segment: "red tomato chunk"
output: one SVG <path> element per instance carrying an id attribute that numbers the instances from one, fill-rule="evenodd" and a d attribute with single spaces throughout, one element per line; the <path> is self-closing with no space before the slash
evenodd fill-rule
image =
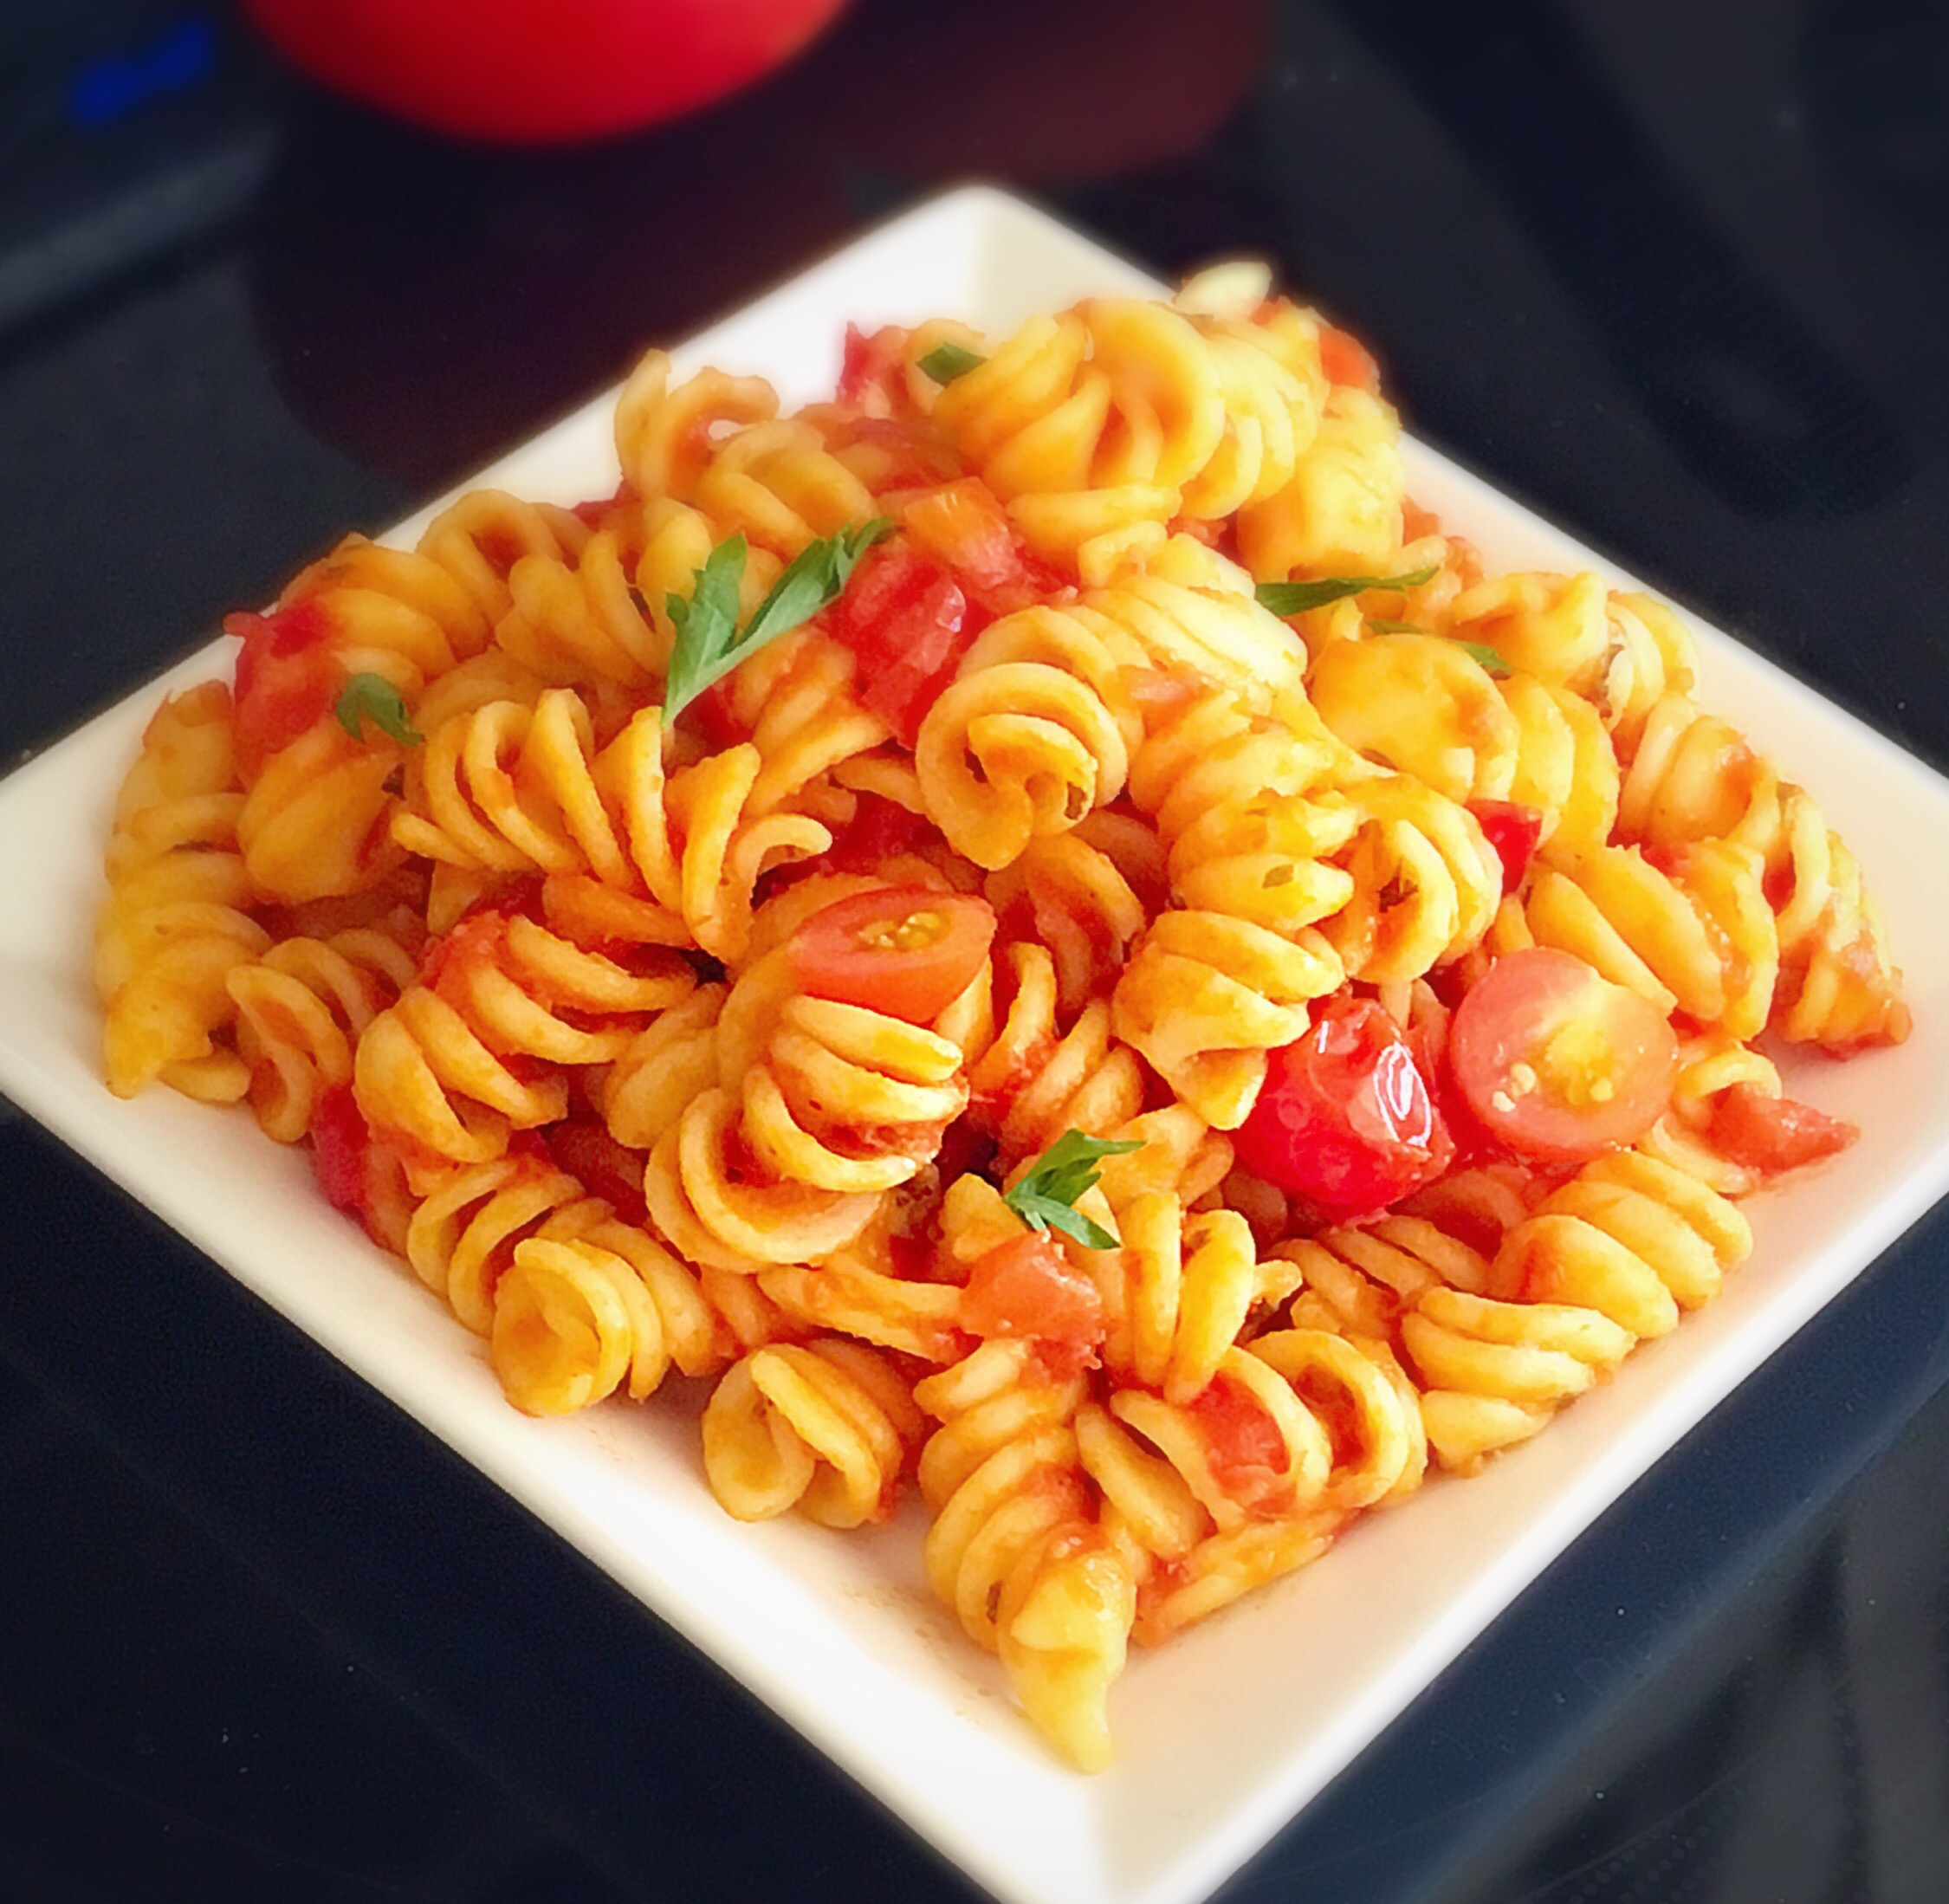
<path id="1" fill-rule="evenodd" d="M 1740 1082 L 1724 1093 L 1716 1106 L 1709 1128 L 1708 1143 L 1724 1157 L 1739 1166 L 1767 1175 L 1797 1168 L 1837 1153 L 1858 1140 L 1859 1127 L 1793 1099 L 1771 1096 L 1754 1085 Z"/>
<path id="2" fill-rule="evenodd" d="M 1329 1217 L 1340 1221 L 1373 1214 L 1441 1175 L 1454 1158 L 1454 1143 L 1409 1045 L 1394 1020 L 1376 1001 L 1347 994 L 1328 1001 L 1304 1039 L 1271 1055 L 1266 1085 L 1234 1141 L 1238 1157 L 1246 1168 L 1279 1187 L 1305 1196 Z"/>
<path id="3" fill-rule="evenodd" d="M 884 545 L 867 554 L 832 612 L 832 630 L 858 657 L 858 692 L 867 706 L 890 723 L 903 745 L 912 748 L 927 709 L 950 681 L 972 634 L 966 595 L 945 567 L 896 543 Z"/>
<path id="4" fill-rule="evenodd" d="M 1046 1232 L 1029 1232 L 990 1251 L 975 1262 L 961 1300 L 961 1326 L 981 1337 L 1029 1337 L 1072 1348 L 1093 1348 L 1103 1340 L 1106 1326 L 1100 1296 L 1087 1274 L 1072 1265 L 1054 1239 Z"/>

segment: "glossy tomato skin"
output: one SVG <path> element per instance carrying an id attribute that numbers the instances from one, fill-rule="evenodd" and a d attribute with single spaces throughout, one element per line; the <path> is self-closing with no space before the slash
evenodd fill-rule
<path id="1" fill-rule="evenodd" d="M 865 557 L 832 612 L 832 631 L 858 657 L 857 690 L 865 704 L 888 722 L 905 746 L 913 747 L 927 709 L 951 679 L 974 633 L 967 596 L 945 566 L 897 541 L 881 545 Z"/>
<path id="2" fill-rule="evenodd" d="M 1518 1156 L 1545 1163 L 1577 1163 L 1635 1142 L 1647 1132 L 1668 1106 L 1678 1067 L 1678 1041 L 1662 1012 L 1640 994 L 1605 980 L 1580 958 L 1554 949 L 1532 947 L 1499 957 L 1463 996 L 1451 1021 L 1448 1048 L 1451 1073 L 1473 1116 L 1494 1140 Z"/>
<path id="3" fill-rule="evenodd" d="M 995 914 L 987 901 L 974 896 L 913 887 L 885 887 L 840 899 L 805 919 L 787 942 L 789 964 L 798 983 L 813 996 L 858 1006 L 923 1025 L 936 1017 L 973 981 L 986 959 L 996 929 Z"/>
<path id="4" fill-rule="evenodd" d="M 1303 1039 L 1271 1054 L 1265 1086 L 1234 1141 L 1239 1161 L 1257 1175 L 1308 1200 L 1332 1221 L 1346 1221 L 1375 1214 L 1441 1175 L 1454 1158 L 1454 1145 L 1428 1083 L 1399 1026 L 1377 1001 L 1348 995 L 1328 1001 Z"/>
<path id="5" fill-rule="evenodd" d="M 1771 1096 L 1750 1083 L 1740 1083 L 1724 1092 L 1714 1110 L 1706 1134 L 1709 1145 L 1730 1162 L 1764 1175 L 1804 1166 L 1840 1152 L 1859 1139 L 1859 1127 L 1793 1099 Z"/>
<path id="6" fill-rule="evenodd" d="M 539 144 L 580 139 L 645 126 L 704 105 L 765 73 L 799 50 L 841 10 L 845 0 L 244 0 L 249 14 L 281 51 L 325 84 L 378 108 L 440 132 L 486 140 Z"/>

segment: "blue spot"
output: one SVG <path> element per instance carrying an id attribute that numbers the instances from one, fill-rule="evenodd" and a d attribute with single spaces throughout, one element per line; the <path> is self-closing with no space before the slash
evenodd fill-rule
<path id="1" fill-rule="evenodd" d="M 170 27 L 159 38 L 131 54 L 101 58 L 81 69 L 70 84 L 68 100 L 70 120 L 90 130 L 113 124 L 155 98 L 191 88 L 211 71 L 217 57 L 217 35 L 210 19 L 191 16 Z"/>

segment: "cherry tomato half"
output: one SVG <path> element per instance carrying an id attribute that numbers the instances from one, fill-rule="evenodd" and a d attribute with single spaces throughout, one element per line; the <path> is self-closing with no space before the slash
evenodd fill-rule
<path id="1" fill-rule="evenodd" d="M 1662 1012 L 1639 994 L 1608 981 L 1573 954 L 1532 947 L 1501 957 L 1464 996 L 1450 1026 L 1451 1070 L 1470 1110 L 1495 1138 L 1522 1156 L 1549 1162 L 1579 1162 L 1634 1142 L 1649 1129 L 1668 1105 L 1678 1065 L 1677 1039 Z"/>
<path id="2" fill-rule="evenodd" d="M 920 887 L 886 887 L 837 901 L 803 921 L 788 942 L 790 964 L 800 986 L 814 996 L 863 1006 L 918 1024 L 932 1020 L 962 992 L 981 969 L 996 929 L 995 914 L 985 900 L 971 895 L 934 892 Z"/>
<path id="3" fill-rule="evenodd" d="M 844 0 L 245 0 L 249 12 L 282 51 L 327 84 L 367 103 L 443 132 L 490 139 L 531 142 L 576 139 L 644 126 L 693 108 L 735 88 L 789 57 L 839 10 Z"/>
<path id="4" fill-rule="evenodd" d="M 984 1337 L 1029 1337 L 1072 1348 L 1092 1348 L 1104 1338 L 1105 1322 L 1101 1297 L 1087 1273 L 1072 1265 L 1048 1232 L 1027 1232 L 986 1253 L 974 1264 L 961 1299 L 959 1321 L 968 1332 Z"/>
<path id="5" fill-rule="evenodd" d="M 1271 1054 L 1266 1079 L 1251 1114 L 1234 1136 L 1235 1154 L 1246 1169 L 1272 1183 L 1305 1196 L 1336 1221 L 1370 1215 L 1441 1175 L 1453 1158 L 1454 1145 L 1429 1087 L 1398 1024 L 1376 1001 L 1344 994 L 1328 1001 L 1303 1039 Z"/>
<path id="6" fill-rule="evenodd" d="M 1859 1127 L 1793 1099 L 1770 1096 L 1756 1085 L 1741 1082 L 1725 1092 L 1716 1105 L 1707 1130 L 1710 1146 L 1732 1162 L 1766 1175 L 1813 1162 L 1846 1149 L 1859 1138 Z"/>
<path id="7" fill-rule="evenodd" d="M 966 595 L 947 567 L 897 542 L 882 545 L 866 555 L 832 614 L 832 631 L 858 658 L 858 690 L 864 703 L 891 724 L 904 745 L 912 748 L 927 709 L 949 681 L 973 635 Z"/>
<path id="8" fill-rule="evenodd" d="M 1477 819 L 1486 839 L 1500 860 L 1503 871 L 1502 890 L 1505 897 L 1517 890 L 1533 858 L 1540 839 L 1543 815 L 1536 807 L 1508 801 L 1480 800 L 1469 802 L 1467 811 Z"/>

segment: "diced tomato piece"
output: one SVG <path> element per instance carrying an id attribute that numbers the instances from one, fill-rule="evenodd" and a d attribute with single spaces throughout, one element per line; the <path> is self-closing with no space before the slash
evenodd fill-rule
<path id="1" fill-rule="evenodd" d="M 573 512 L 582 523 L 594 530 L 600 530 L 619 515 L 625 515 L 639 506 L 632 483 L 625 476 L 612 494 L 606 497 L 588 499 L 573 506 Z"/>
<path id="2" fill-rule="evenodd" d="M 1061 580 L 1034 560 L 998 499 L 979 477 L 968 477 L 920 494 L 902 505 L 902 518 L 916 548 L 946 564 L 967 594 L 993 616 L 1013 612 L 1055 591 Z"/>
<path id="3" fill-rule="evenodd" d="M 880 545 L 864 558 L 832 613 L 832 631 L 854 652 L 858 661 L 858 692 L 866 705 L 890 722 L 904 746 L 914 747 L 925 712 L 949 682 L 974 633 L 966 595 L 946 568 L 897 541 Z"/>
<path id="4" fill-rule="evenodd" d="M 601 1123 L 577 1120 L 549 1125 L 543 1135 L 548 1156 L 563 1170 L 578 1178 L 591 1193 L 610 1203 L 625 1221 L 640 1224 L 645 1217 L 643 1182 L 645 1158 L 617 1141 Z"/>
<path id="5" fill-rule="evenodd" d="M 236 669 L 236 741 L 239 764 L 246 778 L 252 780 L 270 757 L 305 733 L 329 711 L 344 683 L 345 671 L 330 645 L 335 625 L 318 601 L 310 599 L 265 616 L 237 612 L 226 617 L 223 629 L 243 642 Z"/>
<path id="6" fill-rule="evenodd" d="M 846 326 L 842 370 L 837 391 L 838 401 L 873 418 L 886 418 L 904 406 L 903 353 L 910 333 L 901 327 L 885 326 L 869 335 L 851 321 Z"/>
<path id="7" fill-rule="evenodd" d="M 1305 1038 L 1271 1054 L 1266 1078 L 1253 1111 L 1234 1137 L 1238 1160 L 1250 1171 L 1282 1188 L 1304 1195 L 1333 1221 L 1352 1220 L 1377 1213 L 1443 1174 L 1454 1156 L 1454 1145 L 1428 1081 L 1399 1026 L 1376 1001 L 1344 994 L 1326 1001 Z"/>
<path id="8" fill-rule="evenodd" d="M 1233 1499 L 1259 1515 L 1277 1514 L 1289 1502 L 1292 1489 L 1289 1454 L 1278 1428 L 1255 1397 L 1243 1385 L 1220 1374 L 1187 1407 L 1201 1430 L 1213 1476 Z"/>
<path id="9" fill-rule="evenodd" d="M 854 816 L 836 832 L 824 861 L 827 866 L 845 871 L 874 871 L 890 859 L 913 851 L 928 839 L 933 829 L 924 816 L 915 813 L 884 796 L 864 792 L 858 795 Z"/>
<path id="10" fill-rule="evenodd" d="M 1322 366 L 1330 384 L 1355 386 L 1376 393 L 1380 385 L 1379 365 L 1359 339 L 1335 327 L 1323 324 L 1318 334 Z"/>
<path id="11" fill-rule="evenodd" d="M 987 901 L 975 896 L 890 885 L 839 900 L 805 919 L 787 941 L 790 966 L 798 982 L 812 995 L 872 1008 L 919 1025 L 929 1022 L 959 996 L 982 968 L 996 929 L 995 913 Z"/>
<path id="12" fill-rule="evenodd" d="M 1791 1098 L 1771 1096 L 1752 1083 L 1740 1083 L 1724 1092 L 1715 1107 L 1707 1132 L 1711 1147 L 1731 1162 L 1765 1175 L 1803 1166 L 1837 1153 L 1858 1140 L 1859 1127 Z"/>
<path id="13" fill-rule="evenodd" d="M 1468 811 L 1474 816 L 1491 847 L 1495 851 L 1503 868 L 1502 892 L 1505 897 L 1517 890 L 1528 869 L 1539 843 L 1543 816 L 1538 809 L 1520 803 L 1494 800 L 1480 800 L 1468 803 Z"/>
<path id="14" fill-rule="evenodd" d="M 1635 1141 L 1652 1127 L 1669 1104 L 1678 1065 L 1677 1039 L 1662 1012 L 1639 994 L 1605 980 L 1587 963 L 1566 952 L 1538 946 L 1499 957 L 1461 999 L 1450 1026 L 1449 1054 L 1453 1074 L 1473 1114 L 1497 1140 L 1520 1156 L 1549 1162 L 1576 1162 Z"/>
<path id="15" fill-rule="evenodd" d="M 314 1112 L 310 1131 L 313 1169 L 322 1192 L 334 1208 L 363 1219 L 366 1181 L 366 1157 L 371 1141 L 370 1130 L 349 1085 L 338 1085 L 323 1092 Z"/>
<path id="16" fill-rule="evenodd" d="M 1435 512 L 1427 509 L 1410 498 L 1405 498 L 1402 503 L 1402 533 L 1404 541 L 1410 542 L 1441 533 L 1441 519 Z"/>
<path id="17" fill-rule="evenodd" d="M 1104 1338 L 1105 1321 L 1100 1294 L 1088 1275 L 1071 1263 L 1053 1238 L 1047 1232 L 1027 1232 L 981 1257 L 973 1266 L 961 1300 L 959 1323 L 968 1332 L 983 1337 L 1028 1337 L 1071 1348 L 1092 1349 Z"/>
<path id="18" fill-rule="evenodd" d="M 464 999 L 471 975 L 501 962 L 510 914 L 497 906 L 470 913 L 427 948 L 421 961 L 419 981 L 456 1004 Z"/>

